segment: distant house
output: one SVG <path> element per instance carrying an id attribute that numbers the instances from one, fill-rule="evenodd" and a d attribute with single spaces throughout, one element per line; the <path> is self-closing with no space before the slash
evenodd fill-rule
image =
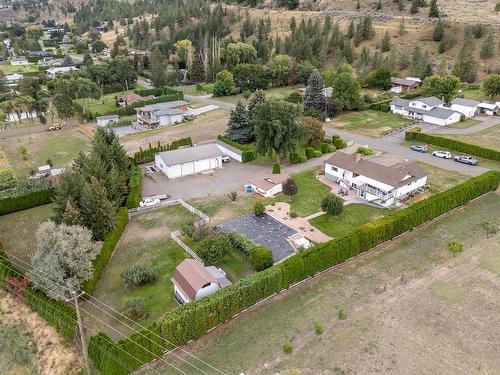
<path id="1" fill-rule="evenodd" d="M 387 163 L 386 160 L 377 162 L 377 157 L 367 159 L 359 155 L 350 155 L 341 151 L 336 151 L 325 163 L 324 169 L 325 177 L 338 182 L 341 189 L 355 190 L 359 199 L 386 207 L 392 206 L 397 202 L 413 194 L 419 189 L 426 185 L 428 173 L 419 167 L 414 163 L 396 160 L 392 163 Z"/>
<path id="2" fill-rule="evenodd" d="M 460 121 L 461 113 L 447 108 L 443 108 L 444 103 L 436 97 L 428 97 L 424 98 L 420 98 L 410 100 L 397 98 L 390 102 L 390 108 L 391 112 L 410 118 L 423 121 L 431 124 L 443 126 L 449 125 Z"/>
<path id="3" fill-rule="evenodd" d="M 478 112 L 478 106 L 480 103 L 479 101 L 461 98 L 455 98 L 451 103 L 450 109 L 459 112 L 468 118 L 474 117 Z"/>
<path id="4" fill-rule="evenodd" d="M 53 55 L 54 54 L 50 51 L 27 51 L 26 54 L 27 57 L 41 58 L 52 57 Z"/>
<path id="5" fill-rule="evenodd" d="M 118 122 L 120 117 L 117 115 L 105 115 L 103 116 L 97 116 L 96 119 L 97 123 L 99 127 L 105 127 L 113 123 L 114 123 Z"/>
<path id="6" fill-rule="evenodd" d="M 38 113 L 34 110 L 31 111 L 26 107 L 17 112 L 15 111 L 11 111 L 8 115 L 8 121 L 12 122 L 16 122 L 22 120 L 29 119 L 33 119 L 37 118 Z"/>
<path id="7" fill-rule="evenodd" d="M 71 38 L 66 34 L 62 39 L 62 41 L 59 46 L 60 46 L 61 49 L 66 50 L 70 49 L 74 47 L 74 45 L 72 42 Z"/>
<path id="8" fill-rule="evenodd" d="M 478 113 L 487 115 L 492 116 L 500 115 L 500 102 L 494 103 L 483 102 L 479 103 L 477 107 L 478 109 Z"/>
<path id="9" fill-rule="evenodd" d="M 178 303 L 185 304 L 202 298 L 214 293 L 219 290 L 232 284 L 227 278 L 225 273 L 220 269 L 213 266 L 205 267 L 195 260 L 191 259 L 186 259 L 177 266 L 171 279 L 174 286 L 174 297 Z"/>
<path id="10" fill-rule="evenodd" d="M 124 107 L 133 104 L 137 102 L 153 99 L 156 98 L 152 95 L 146 96 L 142 96 L 132 92 L 124 92 L 118 100 L 118 105 L 122 107 Z"/>
<path id="11" fill-rule="evenodd" d="M 55 58 L 51 59 L 45 59 L 40 63 L 43 65 L 50 67 L 55 67 L 62 66 L 66 63 L 65 62 L 64 58 Z"/>
<path id="12" fill-rule="evenodd" d="M 57 75 L 61 74 L 74 72 L 78 70 L 76 67 L 72 66 L 66 66 L 64 67 L 57 67 L 51 68 L 46 71 L 47 76 L 50 78 L 56 78 Z"/>
<path id="13" fill-rule="evenodd" d="M 24 57 L 17 57 L 19 58 L 15 58 L 11 60 L 10 59 L 10 64 L 13 65 L 30 65 L 29 61 Z"/>
<path id="14" fill-rule="evenodd" d="M 404 78 L 395 77 L 391 77 L 390 83 L 391 87 L 390 91 L 397 93 L 403 92 L 407 92 L 415 90 L 420 86 L 421 82 L 421 80 L 417 78 L 410 77 Z"/>
<path id="15" fill-rule="evenodd" d="M 282 184 L 290 177 L 286 174 L 276 174 L 271 177 L 262 179 L 258 179 L 250 181 L 248 185 L 249 185 L 251 191 L 259 194 L 267 198 L 273 197 L 278 194 L 282 192 L 283 189 Z"/>
<path id="16" fill-rule="evenodd" d="M 142 126 L 148 128 L 156 128 L 182 122 L 187 111 L 187 102 L 180 100 L 174 101 L 147 105 L 143 107 L 136 108 L 137 116 L 137 122 Z"/>
<path id="17" fill-rule="evenodd" d="M 172 179 L 200 173 L 222 167 L 222 158 L 224 154 L 217 144 L 211 143 L 193 147 L 161 152 L 155 155 L 155 166 L 169 178 Z"/>
<path id="18" fill-rule="evenodd" d="M 19 81 L 25 77 L 21 74 L 18 74 L 16 73 L 11 75 L 6 75 L 5 78 L 6 85 L 12 87 L 12 86 L 16 86 Z"/>
<path id="19" fill-rule="evenodd" d="M 327 98 L 331 98 L 333 90 L 333 88 L 331 87 L 325 87 L 323 90 L 323 95 Z M 298 91 L 300 95 L 304 96 L 306 91 L 306 88 L 299 88 Z"/>

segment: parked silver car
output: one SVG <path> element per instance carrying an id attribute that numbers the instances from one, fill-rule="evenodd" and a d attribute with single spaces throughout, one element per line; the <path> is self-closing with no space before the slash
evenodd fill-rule
<path id="1" fill-rule="evenodd" d="M 432 156 L 433 156 L 446 159 L 450 159 L 452 158 L 452 154 L 448 151 L 445 151 L 437 150 L 433 152 L 432 151 Z"/>

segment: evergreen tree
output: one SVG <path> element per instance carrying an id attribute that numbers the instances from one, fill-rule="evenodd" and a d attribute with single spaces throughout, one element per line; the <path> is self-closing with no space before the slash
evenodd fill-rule
<path id="1" fill-rule="evenodd" d="M 391 38 L 389 33 L 387 29 L 382 39 L 381 46 L 381 48 L 382 52 L 386 52 L 390 51 L 391 47 Z"/>
<path id="2" fill-rule="evenodd" d="M 230 118 L 228 122 L 228 129 L 226 133 L 227 137 L 233 141 L 240 143 L 248 143 L 254 140 L 255 136 L 253 126 L 250 121 L 249 114 L 247 109 L 241 101 L 238 101 L 235 109 L 231 111 Z"/>
<path id="3" fill-rule="evenodd" d="M 411 0 L 411 4 L 410 11 L 411 14 L 417 14 L 419 10 L 419 0 Z"/>
<path id="4" fill-rule="evenodd" d="M 403 17 L 400 22 L 398 28 L 398 34 L 401 35 L 405 34 L 406 33 L 405 18 Z"/>
<path id="5" fill-rule="evenodd" d="M 434 28 L 432 37 L 435 42 L 440 41 L 443 39 L 444 35 L 444 27 L 443 22 L 439 19 Z"/>
<path id="6" fill-rule="evenodd" d="M 452 71 L 452 74 L 458 77 L 462 82 L 466 82 L 470 83 L 474 82 L 477 74 L 478 67 L 473 55 L 473 44 L 466 42 L 459 53 L 456 61 Z"/>
<path id="7" fill-rule="evenodd" d="M 437 2 L 437 0 L 431 0 L 430 3 L 429 14 L 429 18 L 439 18 L 440 16 L 438 7 Z"/>
<path id="8" fill-rule="evenodd" d="M 481 59 L 486 59 L 494 56 L 495 52 L 495 39 L 493 35 L 494 34 L 490 34 L 485 40 L 481 46 L 480 55 Z"/>
<path id="9" fill-rule="evenodd" d="M 356 9 L 359 10 L 361 9 L 360 0 L 357 0 Z"/>
<path id="10" fill-rule="evenodd" d="M 161 87 L 166 85 L 168 81 L 167 72 L 166 61 L 163 54 L 158 46 L 155 46 L 152 52 L 151 51 L 150 61 L 151 79 L 155 87 Z"/>
<path id="11" fill-rule="evenodd" d="M 323 93 L 324 88 L 323 81 L 321 75 L 318 70 L 314 70 L 309 78 L 305 93 L 303 105 L 305 111 L 313 109 L 317 109 L 319 111 L 323 111 L 325 103 L 324 91 Z"/>
<path id="12" fill-rule="evenodd" d="M 353 20 L 352 19 L 348 27 L 346 36 L 347 36 L 348 39 L 352 39 L 354 37 L 355 31 L 355 25 Z"/>
<path id="13" fill-rule="evenodd" d="M 189 73 L 191 81 L 196 82 L 196 83 L 205 81 L 205 70 L 203 62 L 200 54 L 199 53 L 195 53 L 195 54 L 192 65 L 191 70 Z"/>
<path id="14" fill-rule="evenodd" d="M 255 108 L 258 104 L 266 102 L 265 93 L 263 90 L 256 90 L 253 95 L 249 102 L 248 107 L 248 112 L 251 119 L 254 116 Z"/>
<path id="15" fill-rule="evenodd" d="M 62 222 L 67 224 L 68 225 L 81 225 L 82 223 L 82 219 L 80 211 L 72 201 L 73 200 L 67 200 L 62 217 Z"/>
<path id="16" fill-rule="evenodd" d="M 500 74 L 493 74 L 486 78 L 483 83 L 483 89 L 486 95 L 490 97 L 493 99 L 498 96 L 500 96 Z"/>
<path id="17" fill-rule="evenodd" d="M 378 1 L 375 8 L 377 10 L 381 10 L 382 8 L 382 4 L 381 0 L 378 0 Z"/>

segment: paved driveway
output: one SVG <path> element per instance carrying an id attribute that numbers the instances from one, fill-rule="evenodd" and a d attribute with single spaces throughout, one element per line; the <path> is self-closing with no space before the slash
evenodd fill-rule
<path id="1" fill-rule="evenodd" d="M 298 233 L 267 214 L 260 216 L 251 213 L 227 221 L 219 225 L 219 230 L 225 233 L 232 231 L 238 232 L 256 244 L 264 246 L 271 250 L 273 254 L 273 259 L 275 263 L 280 261 L 293 254 L 294 250 L 292 246 L 287 240 L 287 238 Z"/>

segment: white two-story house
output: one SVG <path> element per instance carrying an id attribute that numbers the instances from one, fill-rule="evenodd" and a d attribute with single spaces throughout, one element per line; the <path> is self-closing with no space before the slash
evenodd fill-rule
<path id="1" fill-rule="evenodd" d="M 444 103 L 436 97 L 427 97 L 425 98 L 421 98 L 409 100 L 397 98 L 390 102 L 390 108 L 391 112 L 407 117 L 423 121 L 435 125 L 446 126 L 460 121 L 461 113 L 448 108 L 444 108 Z"/>
<path id="2" fill-rule="evenodd" d="M 183 121 L 188 109 L 187 106 L 188 103 L 182 100 L 147 105 L 142 107 L 136 108 L 137 116 L 137 122 L 142 126 L 148 128 L 156 128 L 179 123 Z"/>
<path id="3" fill-rule="evenodd" d="M 416 165 L 415 163 L 396 161 L 392 164 L 385 162 L 378 163 L 376 157 L 367 160 L 359 155 L 351 155 L 337 150 L 325 163 L 324 169 L 325 177 L 338 182 L 340 187 L 349 190 L 354 189 L 357 193 L 357 197 L 363 200 L 386 207 L 392 206 L 398 201 L 402 200 L 415 193 L 421 188 L 426 185 L 428 173 Z"/>

